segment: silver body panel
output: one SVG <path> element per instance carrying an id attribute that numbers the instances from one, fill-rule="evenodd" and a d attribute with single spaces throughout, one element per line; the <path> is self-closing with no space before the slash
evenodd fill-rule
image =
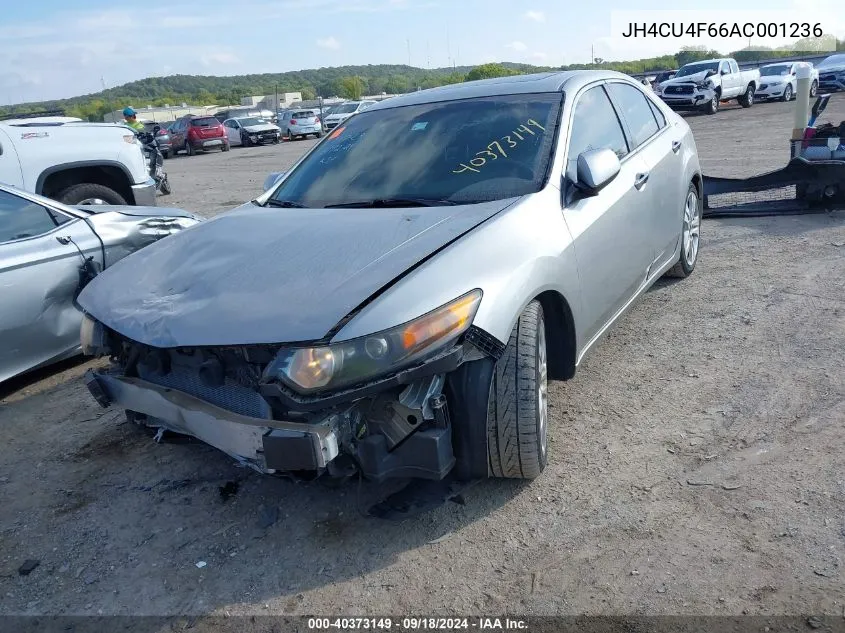
<path id="1" fill-rule="evenodd" d="M 80 283 L 80 267 L 82 259 L 75 243 L 86 257 L 91 257 L 98 270 L 109 267 L 132 252 L 198 221 L 182 210 L 129 206 L 96 206 L 72 208 L 39 196 L 0 185 L 0 190 L 50 209 L 68 220 L 48 232 L 32 237 L 0 243 L 0 382 L 27 371 L 80 353 L 80 329 L 82 314 L 73 302 Z M 56 237 L 72 239 L 74 243 L 60 244 Z"/>
<path id="2" fill-rule="evenodd" d="M 331 335 L 334 342 L 380 331 L 411 320 L 477 287 L 484 293 L 474 324 L 504 343 L 525 306 L 542 292 L 556 292 L 568 304 L 574 320 L 578 361 L 638 296 L 679 259 L 684 206 L 688 185 L 701 177 L 696 148 L 688 124 L 634 81 L 616 72 L 575 71 L 486 80 L 413 93 L 370 106 L 369 111 L 478 96 L 562 91 L 565 96 L 549 178 L 542 191 L 519 198 L 475 205 L 405 209 L 357 209 L 352 213 L 330 209 L 258 209 L 248 205 L 143 251 L 129 264 L 116 266 L 87 287 L 79 301 L 94 317 L 129 338 L 155 346 L 181 346 L 303 342 Z M 665 118 L 667 125 L 622 159 L 619 175 L 595 196 L 566 201 L 564 173 L 573 109 L 584 90 L 609 82 L 627 83 L 649 97 Z M 254 202 L 263 204 L 288 175 Z M 332 328 L 351 315 L 336 334 Z"/>

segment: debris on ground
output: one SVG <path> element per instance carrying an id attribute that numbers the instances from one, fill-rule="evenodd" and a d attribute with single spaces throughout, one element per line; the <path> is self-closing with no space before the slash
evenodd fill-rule
<path id="1" fill-rule="evenodd" d="M 23 576 L 29 575 L 34 569 L 40 565 L 40 560 L 34 559 L 28 559 L 18 568 L 18 573 Z"/>
<path id="2" fill-rule="evenodd" d="M 238 492 L 239 488 L 239 483 L 232 481 L 230 481 L 218 488 L 222 501 L 225 502 L 227 501 Z"/>
<path id="3" fill-rule="evenodd" d="M 207 564 L 206 561 L 199 561 L 196 563 L 196 567 L 200 569 L 204 568 Z"/>

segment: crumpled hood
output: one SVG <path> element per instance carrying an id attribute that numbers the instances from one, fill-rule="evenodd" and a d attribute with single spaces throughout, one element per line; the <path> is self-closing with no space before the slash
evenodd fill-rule
<path id="1" fill-rule="evenodd" d="M 274 131 L 279 130 L 278 126 L 271 124 L 266 123 L 264 124 L 260 124 L 249 126 L 245 126 L 244 129 L 248 132 L 256 133 L 257 132 L 270 131 Z"/>
<path id="2" fill-rule="evenodd" d="M 180 217 L 197 219 L 200 217 L 182 209 L 150 206 L 108 205 L 79 205 L 72 208 L 91 214 L 98 214 L 110 212 L 116 212 L 125 215 L 142 217 L 149 216 L 154 217 L 158 216 L 163 217 Z"/>
<path id="3" fill-rule="evenodd" d="M 665 81 L 659 85 L 663 86 L 681 84 L 698 83 L 705 80 L 708 71 L 701 71 L 701 72 L 681 77 L 675 77 Z M 709 78 L 711 79 L 718 76 L 718 74 L 712 74 Z"/>
<path id="4" fill-rule="evenodd" d="M 155 243 L 116 263 L 98 276 L 82 292 L 78 301 L 85 311 L 110 328 L 135 341 L 157 347 L 219 346 L 308 341 L 323 338 L 341 319 L 412 266 L 516 201 L 512 198 L 482 204 L 404 209 L 292 209 L 264 208 L 248 204 Z"/>

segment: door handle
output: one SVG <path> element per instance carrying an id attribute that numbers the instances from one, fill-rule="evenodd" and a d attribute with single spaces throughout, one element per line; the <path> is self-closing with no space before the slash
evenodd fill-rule
<path id="1" fill-rule="evenodd" d="M 639 190 L 645 185 L 649 178 L 649 173 L 647 172 L 645 173 L 641 173 L 636 176 L 635 180 L 634 187 Z"/>
<path id="2" fill-rule="evenodd" d="M 672 144 L 672 151 L 677 154 L 679 151 L 682 145 L 681 141 L 675 140 Z"/>

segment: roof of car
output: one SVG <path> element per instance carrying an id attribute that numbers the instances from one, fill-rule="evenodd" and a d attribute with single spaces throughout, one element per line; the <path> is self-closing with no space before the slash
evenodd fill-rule
<path id="1" fill-rule="evenodd" d="M 614 71 L 592 70 L 575 70 L 510 76 L 453 84 L 397 96 L 377 103 L 369 107 L 367 111 L 371 111 L 412 105 L 490 96 L 552 92 L 561 92 L 565 90 L 577 90 L 585 84 L 602 79 L 624 79 L 635 82 L 630 76 Z"/>

